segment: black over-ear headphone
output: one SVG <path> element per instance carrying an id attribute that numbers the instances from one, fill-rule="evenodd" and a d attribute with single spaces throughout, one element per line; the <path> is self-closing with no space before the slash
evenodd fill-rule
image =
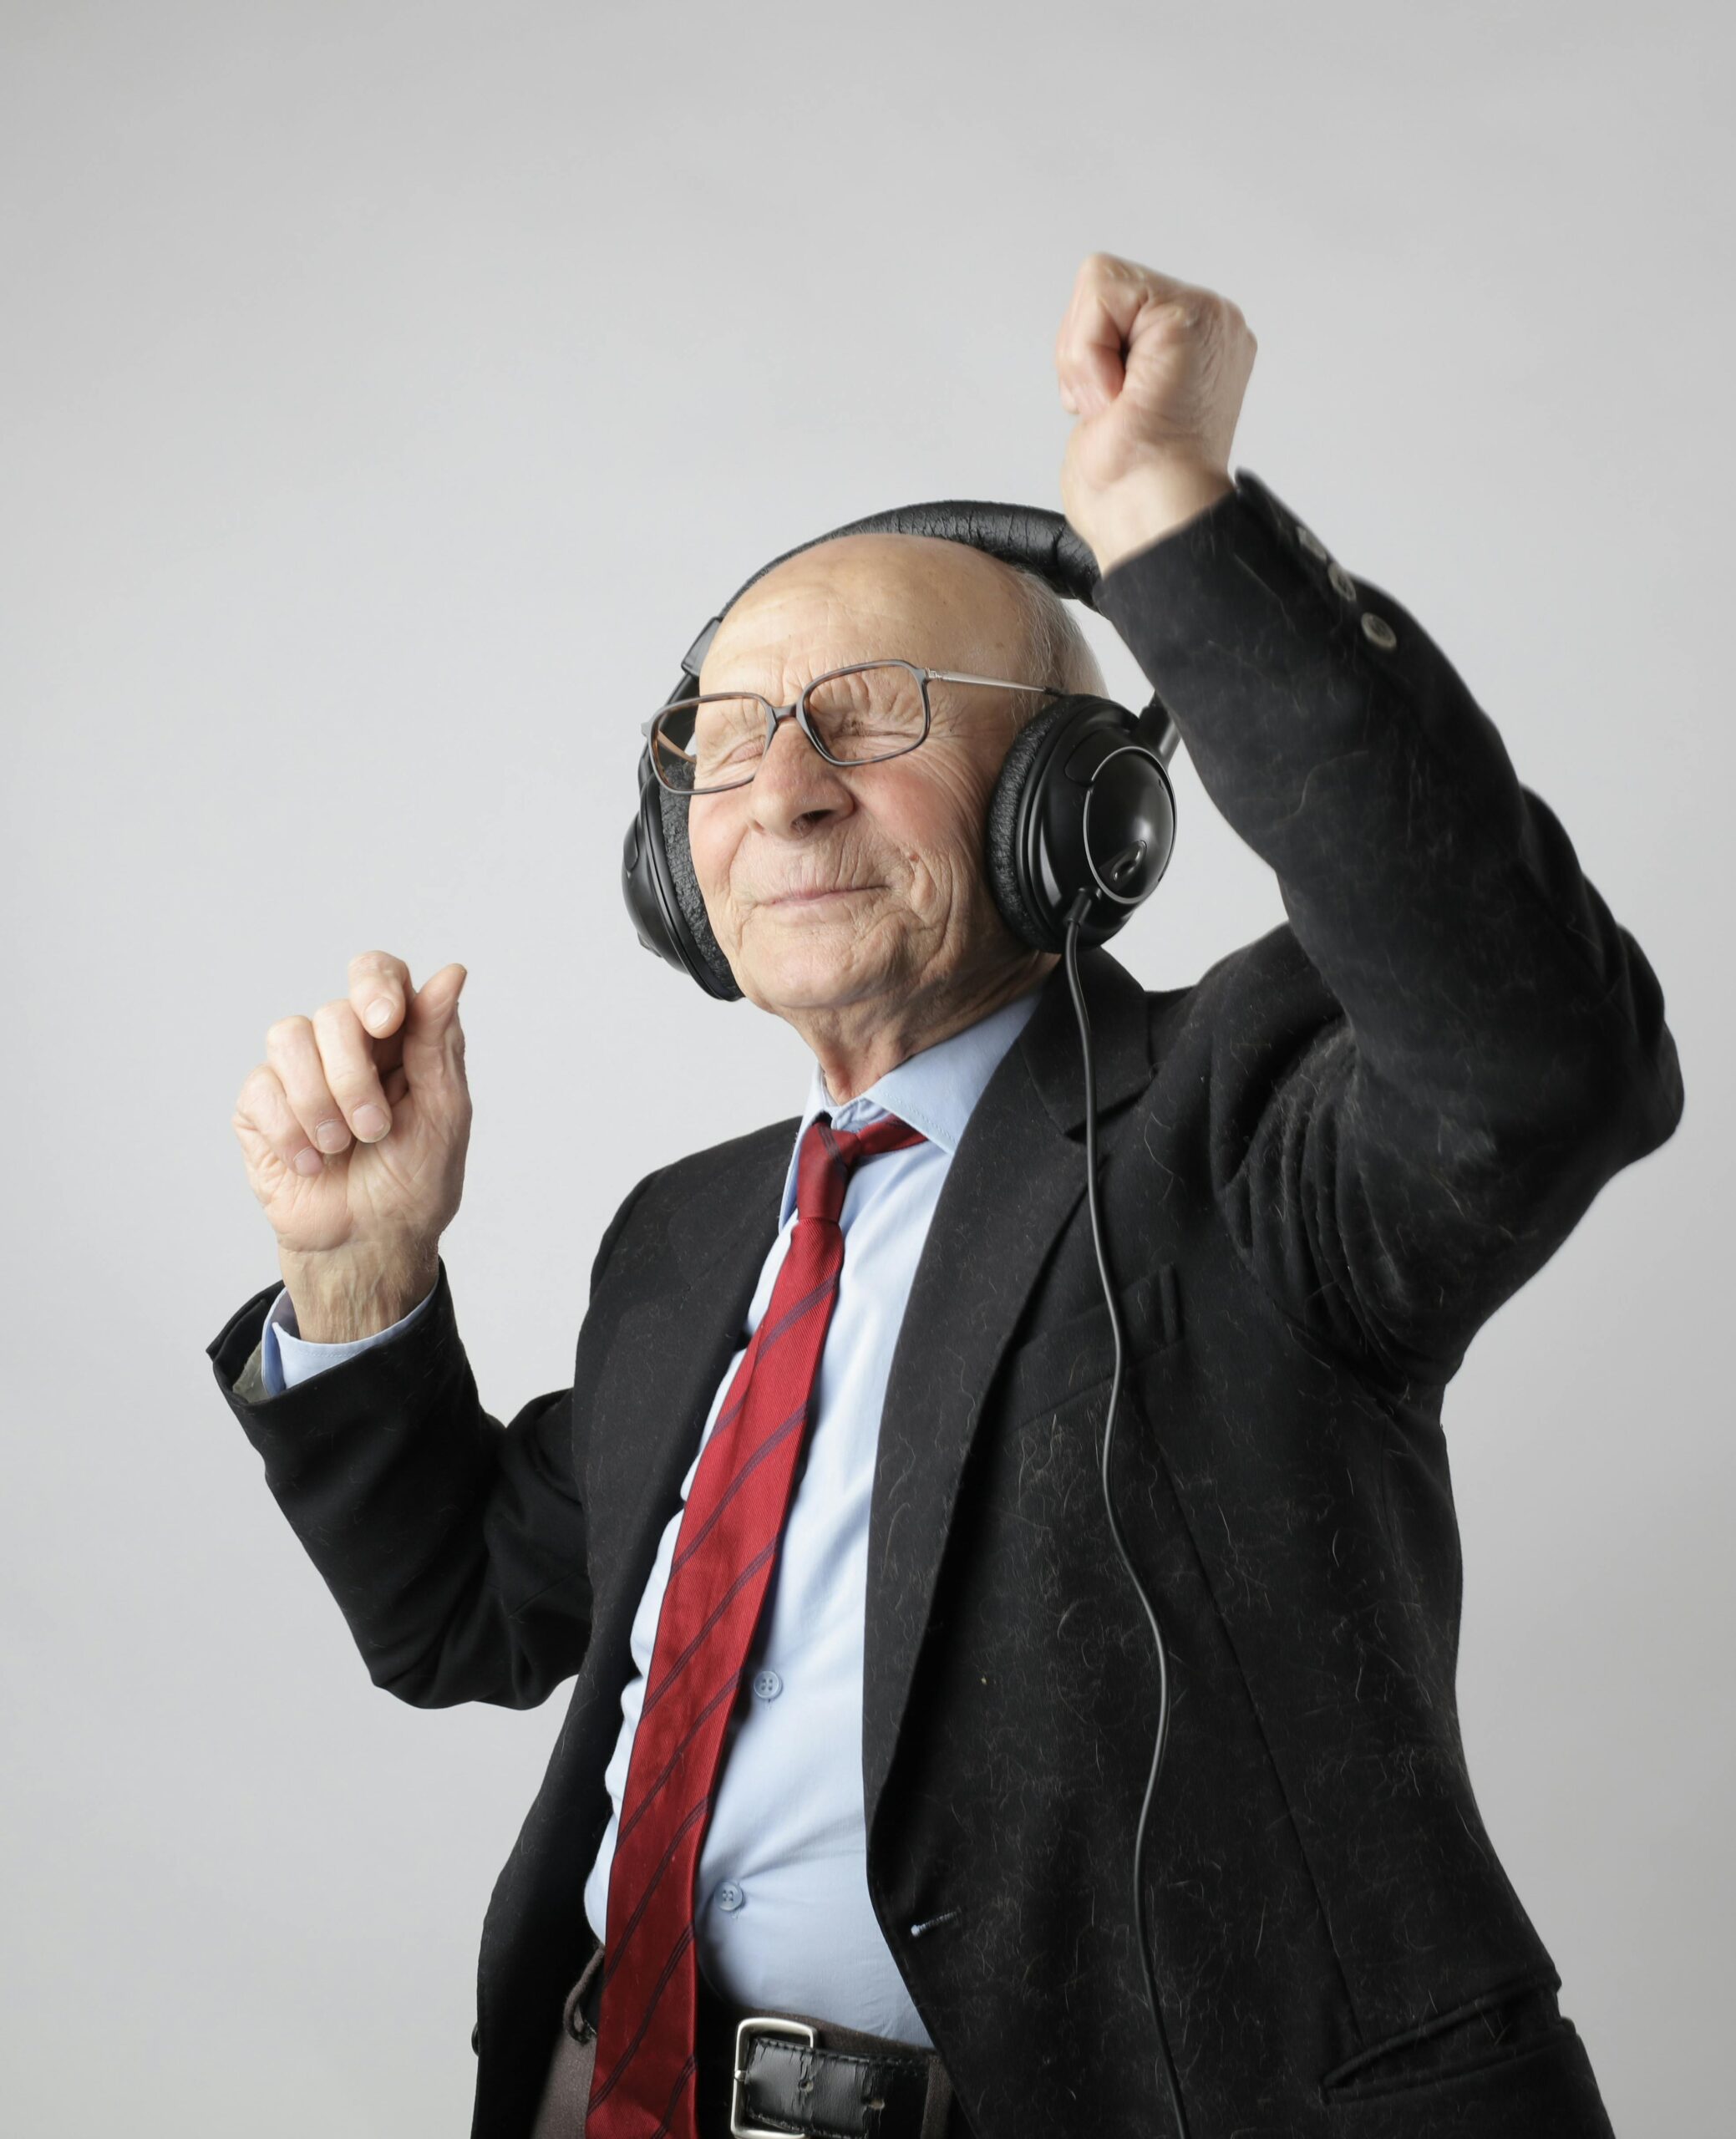
<path id="1" fill-rule="evenodd" d="M 1059 953 L 1077 908 L 1079 940 L 1099 945 L 1115 933 L 1161 880 L 1173 849 L 1175 808 L 1166 768 L 1179 733 L 1155 694 L 1140 716 L 1104 697 L 1060 695 L 1018 734 L 1001 770 L 987 815 L 985 871 L 999 911 L 1013 935 L 1033 948 Z M 664 704 L 694 694 L 703 658 L 723 614 L 759 577 L 800 551 L 838 536 L 871 531 L 926 535 L 964 543 L 1031 572 L 1059 594 L 1094 607 L 1099 572 L 1088 545 L 1058 512 L 971 500 L 913 504 L 858 520 L 795 546 L 755 572 L 693 640 Z M 692 862 L 686 823 L 689 800 L 657 780 L 648 744 L 640 760 L 638 810 L 623 844 L 622 892 L 640 942 L 722 1001 L 742 995 L 711 928 Z"/>

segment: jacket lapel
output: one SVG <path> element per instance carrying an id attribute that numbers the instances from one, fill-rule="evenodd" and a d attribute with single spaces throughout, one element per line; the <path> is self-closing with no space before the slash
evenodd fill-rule
<path id="1" fill-rule="evenodd" d="M 987 1390 L 1024 1303 L 1059 1232 L 1084 1194 L 1083 1074 L 1074 1015 L 1063 970 L 1057 967 L 1031 1019 L 982 1093 L 947 1176 L 914 1280 L 892 1362 L 880 1430 L 869 1532 L 863 1726 L 865 1809 L 871 1835 L 924 1633 L 960 1478 Z M 1145 1088 L 1150 1078 L 1147 998 L 1140 983 L 1103 950 L 1084 952 L 1079 973 L 1092 1026 L 1099 1118 Z"/>
<path id="2" fill-rule="evenodd" d="M 617 1310 L 603 1379 L 594 1400 L 597 1416 L 634 1421 L 632 1430 L 593 1438 L 587 1482 L 600 1574 L 593 1609 L 597 1645 L 622 1682 L 631 1668 L 627 1637 L 665 1524 L 679 1503 L 681 1481 L 693 1457 L 707 1411 L 737 1346 L 761 1268 L 775 1237 L 779 1200 L 797 1123 L 794 1116 L 749 1137 L 733 1163 L 698 1181 L 668 1221 L 661 1266 L 676 1277 Z"/>

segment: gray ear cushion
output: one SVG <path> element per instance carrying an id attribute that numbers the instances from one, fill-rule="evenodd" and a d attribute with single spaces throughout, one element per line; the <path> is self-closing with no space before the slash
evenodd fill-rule
<path id="1" fill-rule="evenodd" d="M 1077 702 L 1065 698 L 1040 714 L 1019 733 L 1008 752 L 990 800 L 986 826 L 987 866 L 990 886 L 1003 918 L 1016 937 L 1033 948 L 1048 948 L 1052 931 L 1045 928 L 1027 903 L 1020 888 L 1016 857 L 1021 798 L 1032 765 L 1058 725 L 1074 716 Z"/>
<path id="2" fill-rule="evenodd" d="M 712 931 L 693 864 L 687 831 L 688 799 L 659 785 L 657 791 L 666 856 L 678 905 L 707 967 L 726 991 L 728 999 L 739 999 L 742 993 Z"/>

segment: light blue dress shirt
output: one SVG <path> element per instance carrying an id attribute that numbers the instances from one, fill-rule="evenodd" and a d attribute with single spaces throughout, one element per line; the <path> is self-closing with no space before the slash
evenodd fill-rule
<path id="1" fill-rule="evenodd" d="M 590 1923 L 603 1937 L 618 1815 L 670 1564 L 698 1463 L 746 1346 L 766 1308 L 795 1222 L 796 1152 L 801 1134 L 820 1112 L 851 1130 L 890 1111 L 923 1133 L 926 1142 L 862 1163 L 851 1176 L 842 1208 L 845 1263 L 819 1374 L 818 1400 L 748 1669 L 749 1686 L 733 1716 L 695 1880 L 695 1927 L 700 1964 L 718 1991 L 749 2009 L 802 2010 L 924 2047 L 932 2046 L 880 1929 L 866 1888 L 861 1728 L 868 1528 L 879 1428 L 890 1366 L 921 1251 L 952 1159 L 982 1091 L 1035 1008 L 1036 990 L 906 1061 L 850 1102 L 833 1104 L 817 1061 L 785 1180 L 779 1226 L 749 1306 L 743 1342 L 720 1382 L 633 1620 L 630 1642 L 635 1670 L 622 1695 L 622 1722 L 606 1776 L 612 1811 L 584 1892 Z M 287 1290 L 272 1303 L 266 1321 L 261 1367 L 272 1394 L 401 1333 L 426 1309 L 433 1293 L 392 1328 L 353 1344 L 311 1344 L 297 1337 Z"/>

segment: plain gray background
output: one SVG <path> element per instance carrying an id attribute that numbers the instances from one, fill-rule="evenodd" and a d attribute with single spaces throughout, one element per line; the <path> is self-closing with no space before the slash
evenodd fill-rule
<path id="1" fill-rule="evenodd" d="M 204 1346 L 277 1267 L 228 1120 L 271 1021 L 342 993 L 352 953 L 386 946 L 425 974 L 461 958 L 475 1120 L 465 1202 L 444 1251 L 483 1400 L 499 1417 L 567 1381 L 590 1258 L 618 1199 L 652 1164 L 799 1108 L 809 1058 L 774 1020 L 710 1003 L 637 948 L 616 888 L 642 719 L 702 622 L 751 569 L 793 541 L 881 506 L 952 494 L 1058 504 L 1053 334 L 1081 257 L 1112 250 L 1233 296 L 1261 341 L 1236 450 L 1349 567 L 1405 602 L 1445 648 L 1662 979 L 1688 1094 L 1676 1139 L 1611 1185 L 1557 1258 L 1478 1338 L 1447 1410 L 1466 1564 L 1461 1710 L 1472 1775 L 1497 1848 L 1557 1963 L 1622 2138 L 1723 2132 L 1733 1862 L 1727 1079 L 1731 266 L 1730 41 L 1711 7 L 884 6 L 18 5 L 2 10 L 6 757 L 6 1311 L 4 2094 L 9 2128 L 43 2134 L 458 2135 L 469 2127 L 475 1951 L 486 1898 L 540 1776 L 561 1710 L 414 1712 L 373 1690 L 218 1392 Z M 1272 876 L 1213 814 L 1182 754 L 1176 863 L 1117 952 L 1151 986 L 1177 984 L 1283 917 Z M 1139 688 L 1131 659 L 1094 617 L 1114 686 Z"/>

